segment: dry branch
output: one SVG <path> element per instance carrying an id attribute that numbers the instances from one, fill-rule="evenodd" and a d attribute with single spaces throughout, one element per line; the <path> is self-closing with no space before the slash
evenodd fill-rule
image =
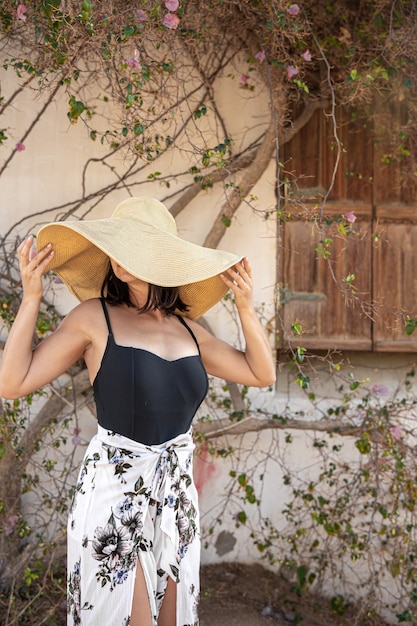
<path id="1" fill-rule="evenodd" d="M 54 391 L 45 404 L 23 433 L 20 444 L 22 452 L 21 460 L 24 465 L 30 460 L 40 436 L 52 421 L 60 417 L 66 405 L 69 403 L 72 411 L 76 405 L 75 399 L 81 395 L 91 391 L 91 386 L 87 370 L 83 369 L 72 378 L 71 382 L 58 392 Z"/>
<path id="2" fill-rule="evenodd" d="M 357 435 L 361 432 L 361 428 L 353 426 L 345 421 L 339 420 L 318 420 L 306 421 L 292 419 L 282 420 L 274 418 L 270 419 L 253 417 L 249 415 L 240 420 L 232 422 L 230 419 L 226 418 L 213 421 L 199 422 L 195 427 L 196 432 L 201 435 L 206 439 L 213 439 L 227 434 L 232 436 L 246 434 L 250 432 L 258 432 L 269 429 L 279 429 L 284 430 L 293 429 L 306 431 L 307 430 L 328 433 L 336 433 L 343 436 L 353 436 Z"/>

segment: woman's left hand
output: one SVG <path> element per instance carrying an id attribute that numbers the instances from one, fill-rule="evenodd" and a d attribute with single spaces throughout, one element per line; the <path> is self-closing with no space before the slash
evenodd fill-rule
<path id="1" fill-rule="evenodd" d="M 233 293 L 245 341 L 245 347 L 244 351 L 235 348 L 226 342 L 219 339 L 197 324 L 193 325 L 200 345 L 202 357 L 207 373 L 231 382 L 258 387 L 267 387 L 275 382 L 275 363 L 269 341 L 257 316 L 253 300 L 253 287 L 252 272 L 248 260 L 245 258 L 224 273 L 220 275 L 224 283 Z"/>
<path id="2" fill-rule="evenodd" d="M 223 281 L 229 288 L 233 292 L 236 305 L 239 311 L 246 309 L 254 309 L 253 298 L 253 283 L 250 265 L 246 257 L 242 261 L 237 264 L 228 270 L 227 269 L 227 274 L 220 274 Z"/>

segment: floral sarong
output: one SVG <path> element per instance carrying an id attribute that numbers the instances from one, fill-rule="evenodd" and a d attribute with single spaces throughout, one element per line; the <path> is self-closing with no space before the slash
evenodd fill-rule
<path id="1" fill-rule="evenodd" d="M 68 524 L 68 626 L 129 626 L 130 620 L 137 562 L 139 558 L 146 582 L 153 625 L 157 626 L 157 620 L 169 576 L 177 583 L 177 626 L 196 626 L 198 622 L 197 611 L 199 588 L 200 543 L 197 494 L 192 477 L 193 444 L 191 430 L 161 445 L 149 446 L 108 431 L 99 426 L 97 434 L 89 444 L 80 471 Z"/>

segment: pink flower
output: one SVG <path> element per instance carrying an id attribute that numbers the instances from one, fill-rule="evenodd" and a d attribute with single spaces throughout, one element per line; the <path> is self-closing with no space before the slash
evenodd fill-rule
<path id="1" fill-rule="evenodd" d="M 165 6 L 168 10 L 173 12 L 177 10 L 179 6 L 179 1 L 177 0 L 165 0 Z"/>
<path id="2" fill-rule="evenodd" d="M 136 49 L 135 48 L 133 58 L 127 59 L 127 63 L 130 67 L 134 67 L 140 69 L 141 67 L 140 63 L 139 62 L 139 56 L 140 54 L 138 50 Z"/>
<path id="3" fill-rule="evenodd" d="M 242 74 L 241 77 L 241 81 L 246 84 L 249 79 L 249 76 L 245 75 L 247 74 Z"/>
<path id="4" fill-rule="evenodd" d="M 77 446 L 78 445 L 81 443 L 81 439 L 79 435 L 81 431 L 80 429 L 76 428 L 74 428 L 72 441 L 73 445 Z"/>
<path id="5" fill-rule="evenodd" d="M 162 22 L 165 27 L 169 29 L 176 29 L 178 26 L 180 21 L 177 15 L 176 15 L 172 13 L 167 13 L 164 17 Z"/>
<path id="6" fill-rule="evenodd" d="M 291 65 L 290 65 L 288 66 L 287 67 L 287 75 L 290 79 L 295 76 L 299 73 L 299 71 L 295 66 Z"/>
<path id="7" fill-rule="evenodd" d="M 263 61 L 265 60 L 266 54 L 264 50 L 257 52 L 255 56 L 256 59 L 262 62 Z"/>
<path id="8" fill-rule="evenodd" d="M 392 427 L 391 426 L 390 431 L 392 436 L 395 440 L 399 440 L 402 438 L 403 434 L 401 426 L 397 425 Z"/>
<path id="9" fill-rule="evenodd" d="M 301 55 L 305 61 L 310 62 L 312 59 L 311 54 L 308 49 L 303 53 Z"/>
<path id="10" fill-rule="evenodd" d="M 381 397 L 386 396 L 388 395 L 389 391 L 387 386 L 383 384 L 375 384 L 372 388 L 371 390 L 373 395 L 377 397 Z"/>
<path id="11" fill-rule="evenodd" d="M 296 16 L 299 14 L 300 9 L 298 5 L 299 4 L 292 4 L 291 6 L 287 8 L 287 12 L 289 15 Z"/>
<path id="12" fill-rule="evenodd" d="M 24 144 L 20 142 L 18 142 L 15 147 L 15 148 L 17 152 L 21 152 L 25 150 L 26 149 Z"/>
<path id="13" fill-rule="evenodd" d="M 5 532 L 6 536 L 11 535 L 19 519 L 17 515 L 12 514 L 8 516 L 8 520 L 5 526 Z"/>
<path id="14" fill-rule="evenodd" d="M 26 16 L 27 8 L 24 4 L 19 4 L 16 12 L 17 19 L 24 21 L 26 20 Z"/>
<path id="15" fill-rule="evenodd" d="M 144 22 L 148 20 L 148 16 L 146 12 L 144 10 L 140 9 L 138 9 L 137 12 L 137 20 L 140 22 Z"/>
<path id="16" fill-rule="evenodd" d="M 356 221 L 357 217 L 352 210 L 344 214 L 345 219 L 346 218 L 348 222 L 353 224 Z"/>

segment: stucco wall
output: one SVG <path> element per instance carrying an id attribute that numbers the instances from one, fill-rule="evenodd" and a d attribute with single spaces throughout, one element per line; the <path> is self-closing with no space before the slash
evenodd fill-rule
<path id="1" fill-rule="evenodd" d="M 41 223 L 53 220 L 65 210 L 66 204 L 82 197 L 82 172 L 87 159 L 103 158 L 104 148 L 88 139 L 82 121 L 72 127 L 65 115 L 66 99 L 51 106 L 45 119 L 40 122 L 25 142 L 25 150 L 15 154 L 0 180 L 0 232 L 4 235 L 17 221 L 24 221 L 9 234 L 11 240 L 37 230 Z M 283 479 L 283 468 L 273 455 L 285 441 L 286 431 L 277 429 L 238 437 L 228 436 L 215 443 L 217 447 L 232 446 L 238 453 L 227 458 L 213 458 L 203 447 L 196 459 L 196 478 L 200 493 L 202 525 L 204 536 L 203 562 L 230 560 L 254 561 L 259 559 L 259 553 L 248 535 L 246 527 L 236 525 L 236 502 L 227 502 L 230 485 L 230 473 L 245 460 L 257 476 L 256 463 L 262 468 L 263 480 L 255 486 L 262 489 L 262 512 L 273 520 L 279 528 L 284 524 L 282 509 L 288 495 Z M 275 168 L 272 163 L 252 192 L 256 198 L 250 206 L 243 202 L 231 227 L 227 230 L 219 247 L 247 255 L 253 267 L 256 305 L 261 309 L 263 320 L 273 325 L 275 309 L 276 261 L 277 253 L 276 226 L 273 215 L 265 221 L 263 212 L 274 208 Z M 289 409 L 303 420 L 315 420 L 321 417 L 309 400 L 306 393 L 294 384 L 294 374 L 286 362 L 277 364 L 278 378 L 275 390 L 250 391 L 252 408 L 276 414 Z M 388 397 L 395 393 L 410 368 L 415 367 L 415 355 L 351 353 L 341 356 L 359 379 L 369 379 L 368 386 L 375 384 L 385 385 Z M 177 219 L 180 236 L 201 244 L 221 205 L 222 189 L 215 187 L 200 194 Z M 7 158 L 30 124 L 35 110 L 39 110 L 43 102 L 35 98 L 29 101 L 26 96 L 18 98 L 13 108 L 4 116 L 2 124 L 11 140 L 2 149 L 2 158 Z M 285 460 L 297 472 L 316 472 L 320 462 L 312 445 L 310 432 L 293 432 L 293 442 Z M 326 365 L 318 363 L 311 373 L 311 384 L 322 408 L 337 401 L 339 383 Z M 137 184 L 130 187 L 130 193 L 155 196 L 171 205 L 185 181 L 174 178 L 170 190 L 158 182 L 138 177 Z M 236 142 L 245 145 L 254 137 L 251 121 L 265 122 L 265 109 L 260 108 L 259 99 L 248 97 L 245 106 L 238 114 L 247 121 L 246 131 L 238 135 L 242 123 L 236 123 Z M 215 333 L 223 339 L 240 343 L 232 317 L 219 304 L 205 316 Z M 87 170 L 85 194 L 115 180 L 116 174 L 100 162 L 91 162 Z M 100 201 L 87 217 L 96 218 L 109 215 L 117 203 L 128 195 L 126 190 L 119 189 Z M 55 297 L 58 308 L 63 314 L 77 304 L 67 292 L 63 285 L 55 285 Z M 233 95 L 235 86 L 226 80 L 222 86 L 223 106 L 238 121 Z M 170 153 L 158 163 L 158 170 L 174 172 L 183 169 L 182 154 L 175 162 L 175 153 Z M 0 69 L 3 94 L 6 98 L 16 85 L 13 74 Z M 95 426 L 91 416 L 84 414 L 82 436 L 86 440 L 93 434 Z M 347 462 L 356 454 L 351 439 L 345 437 L 343 441 Z M 25 220 L 26 215 L 54 208 L 49 214 Z M 76 216 L 83 216 L 90 206 L 88 201 L 76 211 Z M 115 169 L 122 167 L 122 162 L 114 161 Z M 214 524 L 214 535 L 207 534 Z"/>

